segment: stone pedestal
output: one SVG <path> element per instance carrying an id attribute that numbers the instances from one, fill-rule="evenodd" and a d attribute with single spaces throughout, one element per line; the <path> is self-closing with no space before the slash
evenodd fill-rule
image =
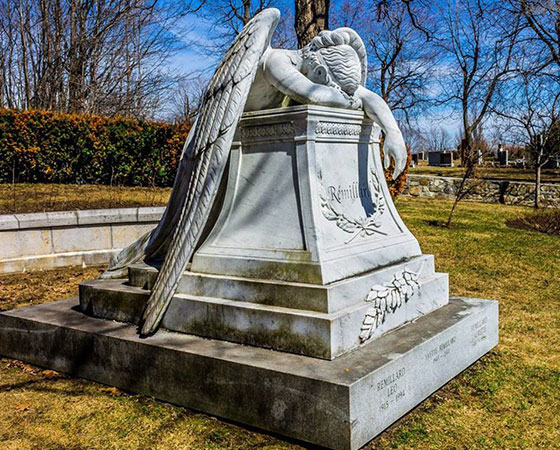
<path id="1" fill-rule="evenodd" d="M 192 272 L 319 284 L 328 284 L 421 255 L 418 243 L 399 217 L 385 183 L 379 153 L 379 129 L 361 112 L 313 106 L 299 106 L 244 114 L 231 153 L 227 192 L 221 214 L 211 234 L 193 257 Z"/>
<path id="2" fill-rule="evenodd" d="M 364 343 L 446 304 L 448 300 L 448 275 L 435 272 L 433 256 L 421 254 L 418 243 L 399 217 L 384 180 L 379 151 L 379 129 L 361 112 L 311 106 L 300 106 L 244 114 L 232 150 L 224 204 L 213 230 L 195 254 L 189 271 L 185 273 L 162 322 L 165 329 L 332 360 Z M 158 270 L 142 264 L 130 268 L 128 281 L 117 282 L 101 280 L 82 284 L 80 298 L 83 310 L 96 317 L 119 320 L 137 324 Z M 125 293 L 136 298 L 132 303 Z M 127 314 L 127 305 L 135 306 Z"/>
<path id="3" fill-rule="evenodd" d="M 360 112 L 305 106 L 244 114 L 232 150 L 224 203 L 214 228 L 195 254 L 163 318 L 160 331 L 143 341 L 136 331 L 159 269 L 142 263 L 130 266 L 126 280 L 94 280 L 81 285 L 79 302 L 70 300 L 0 314 L 0 353 L 166 400 L 312 443 L 338 449 L 357 449 L 497 344 L 497 302 L 459 298 L 449 303 L 447 274 L 436 273 L 433 256 L 422 254 L 417 242 L 401 220 L 388 192 L 379 156 L 378 128 Z"/>
<path id="4" fill-rule="evenodd" d="M 452 299 L 447 305 L 332 361 L 302 356 L 185 334 L 161 331 L 149 339 L 138 338 L 136 326 L 90 317 L 81 312 L 76 298 L 0 313 L 0 354 L 160 399 L 328 448 L 344 450 L 358 449 L 483 355 L 497 344 L 498 302 L 478 299 Z"/>

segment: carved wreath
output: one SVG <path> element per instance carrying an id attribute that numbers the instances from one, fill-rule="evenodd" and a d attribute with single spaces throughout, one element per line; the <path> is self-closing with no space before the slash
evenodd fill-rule
<path id="1" fill-rule="evenodd" d="M 385 212 L 385 201 L 381 191 L 378 176 L 371 170 L 372 180 L 370 184 L 372 196 L 372 202 L 374 209 L 373 213 L 365 217 L 355 218 L 350 217 L 336 210 L 334 206 L 329 201 L 322 185 L 320 194 L 321 208 L 323 215 L 327 220 L 336 221 L 336 225 L 344 231 L 353 235 L 344 243 L 347 244 L 359 236 L 363 237 L 378 234 L 385 235 L 387 234 L 379 230 L 381 226 L 380 216 Z"/>
<path id="2" fill-rule="evenodd" d="M 373 333 L 385 320 L 387 313 L 393 313 L 411 298 L 414 293 L 415 289 L 419 288 L 418 278 L 420 274 L 404 269 L 394 275 L 391 282 L 380 285 L 373 285 L 365 300 L 374 304 L 367 309 L 359 338 L 362 343 L 370 339 Z"/>

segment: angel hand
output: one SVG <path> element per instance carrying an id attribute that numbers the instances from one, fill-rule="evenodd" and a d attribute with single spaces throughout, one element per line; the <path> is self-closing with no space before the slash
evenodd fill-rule
<path id="1" fill-rule="evenodd" d="M 383 149 L 385 158 L 384 159 L 384 163 L 385 169 L 389 169 L 391 157 L 394 159 L 394 164 L 393 179 L 400 175 L 406 166 L 407 158 L 407 153 L 405 143 L 401 133 L 398 131 L 391 131 L 385 135 Z"/>

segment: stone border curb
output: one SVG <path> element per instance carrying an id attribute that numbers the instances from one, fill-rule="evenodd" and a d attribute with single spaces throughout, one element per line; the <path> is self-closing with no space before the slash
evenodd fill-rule
<path id="1" fill-rule="evenodd" d="M 6 215 L 0 215 L 0 273 L 10 273 L 51 269 L 59 267 L 79 265 L 83 267 L 106 264 L 110 256 L 155 227 L 160 219 L 165 209 L 164 207 L 139 207 L 133 208 L 67 211 Z"/>
<path id="2" fill-rule="evenodd" d="M 105 224 L 138 223 L 159 221 L 166 207 L 138 207 L 134 208 L 108 209 L 65 211 L 15 214 L 11 215 L 0 215 L 0 231 L 15 230 L 22 230 L 40 228 L 48 228 L 68 226 L 75 226 Z"/>

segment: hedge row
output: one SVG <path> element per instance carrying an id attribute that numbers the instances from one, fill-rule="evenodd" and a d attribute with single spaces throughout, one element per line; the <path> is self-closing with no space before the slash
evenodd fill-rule
<path id="1" fill-rule="evenodd" d="M 121 118 L 112 118 L 89 115 L 73 115 L 33 110 L 0 109 L 0 183 L 40 183 L 95 184 L 135 186 L 171 186 L 189 126 Z"/>
<path id="2" fill-rule="evenodd" d="M 172 185 L 183 145 L 189 130 L 189 125 L 173 125 L 164 123 L 123 118 L 112 118 L 88 115 L 74 115 L 34 110 L 0 109 L 0 183 L 38 183 L 95 184 L 130 186 L 153 186 L 166 187 Z M 408 169 L 394 181 L 390 174 L 391 169 L 385 173 L 392 195 L 398 195 L 405 186 Z"/>

